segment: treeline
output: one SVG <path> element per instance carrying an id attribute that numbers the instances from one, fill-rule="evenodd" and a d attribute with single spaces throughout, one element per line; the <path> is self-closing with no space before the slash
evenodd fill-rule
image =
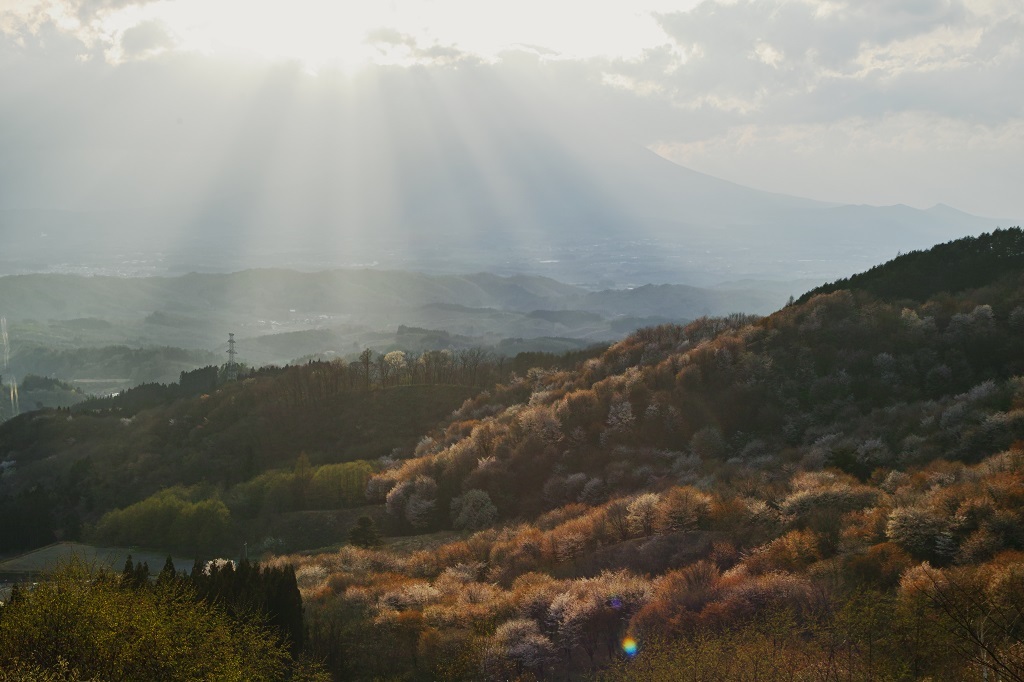
<path id="1" fill-rule="evenodd" d="M 217 355 L 211 352 L 170 347 L 133 348 L 123 345 L 88 347 L 96 345 L 85 341 L 86 347 L 57 348 L 29 343 L 18 344 L 11 356 L 10 365 L 21 374 L 53 375 L 71 379 L 89 379 L 111 377 L 127 381 L 133 384 L 173 381 L 180 371 L 217 360 Z M 73 322 L 66 322 L 67 327 L 50 327 L 38 341 L 42 343 L 51 342 L 54 335 L 65 335 L 64 341 L 82 343 L 80 332 L 72 328 Z M 97 324 L 108 324 L 97 320 Z"/>
<path id="2" fill-rule="evenodd" d="M 212 364 L 198 369 L 180 372 L 178 383 L 144 383 L 125 390 L 114 396 L 92 398 L 76 406 L 76 410 L 91 410 L 116 409 L 131 413 L 161 405 L 177 399 L 194 397 L 212 392 L 227 378 L 224 370 Z"/>
<path id="3" fill-rule="evenodd" d="M 26 391 L 57 391 L 81 393 L 81 390 L 74 387 L 67 383 L 51 377 L 40 376 L 32 374 L 26 374 L 19 385 L 19 390 Z"/>
<path id="4" fill-rule="evenodd" d="M 79 389 L 65 382 L 49 377 L 28 374 L 19 382 L 12 377 L 0 375 L 0 423 L 22 413 L 40 409 L 69 407 L 87 399 L 86 395 Z"/>
<path id="5" fill-rule="evenodd" d="M 293 470 L 278 470 L 266 472 L 249 481 L 222 490 L 202 485 L 186 488 L 179 486 L 168 488 L 129 506 L 106 512 L 86 534 L 87 539 L 100 545 L 155 547 L 195 555 L 216 553 L 240 545 L 245 537 L 239 522 L 267 516 L 306 510 L 333 510 L 364 505 L 366 484 L 374 470 L 371 464 L 361 461 L 312 467 L 308 457 L 302 454 Z"/>
<path id="6" fill-rule="evenodd" d="M 884 300 L 912 299 L 920 302 L 943 292 L 950 294 L 980 287 L 1006 276 L 1017 277 L 1024 269 L 1024 233 L 1019 226 L 983 234 L 978 237 L 967 237 L 921 251 L 904 254 L 889 262 L 876 266 L 865 272 L 824 285 L 805 293 L 797 302 L 803 303 L 818 295 L 848 289 L 864 291 Z"/>
<path id="7" fill-rule="evenodd" d="M 154 577 L 158 588 L 180 588 L 195 600 L 218 607 L 234 619 L 256 619 L 263 625 L 276 632 L 280 641 L 285 645 L 294 659 L 302 653 L 304 642 L 303 609 L 294 571 L 292 565 L 268 566 L 250 563 L 246 557 L 237 563 L 226 559 L 216 559 L 203 562 L 197 559 L 188 573 L 178 572 L 169 556 L 158 574 L 152 574 L 147 563 L 133 562 L 130 555 L 126 560 L 120 579 L 121 586 L 141 591 L 155 588 L 150 579 Z"/>
<path id="8" fill-rule="evenodd" d="M 170 488 L 125 508 L 108 512 L 97 523 L 87 537 L 97 544 L 109 546 L 145 546 L 195 554 L 216 552 L 237 543 L 234 524 L 227 506 L 217 497 L 202 497 L 194 500 L 188 498 L 197 497 L 190 491 L 179 488 Z"/>
<path id="9" fill-rule="evenodd" d="M 510 358 L 480 348 L 431 350 L 418 354 L 397 350 L 379 353 L 367 348 L 354 361 L 334 360 L 312 360 L 301 364 L 282 367 L 270 366 L 255 369 L 240 364 L 235 371 L 237 379 L 275 379 L 278 397 L 300 405 L 331 399 L 343 393 L 405 385 L 450 385 L 474 388 L 487 387 L 535 367 L 571 367 L 587 359 L 601 355 L 606 346 L 596 346 L 589 350 L 560 353 L 524 352 Z M 211 393 L 228 381 L 227 366 L 209 366 L 181 373 L 177 384 L 143 384 L 109 397 L 92 399 L 75 408 L 82 411 L 112 409 L 130 413 L 163 405 L 173 400 Z"/>
<path id="10" fill-rule="evenodd" d="M 485 388 L 535 368 L 571 368 L 588 359 L 600 356 L 607 347 L 598 345 L 586 350 L 560 353 L 524 352 L 510 358 L 479 348 L 429 350 L 419 354 L 396 350 L 381 353 L 365 348 L 353 362 L 313 360 L 303 365 L 282 368 L 266 367 L 251 373 L 251 377 L 276 376 L 283 377 L 282 393 L 298 403 L 307 403 L 328 398 L 341 392 L 398 386 L 435 385 L 454 385 L 475 388 Z"/>
<path id="11" fill-rule="evenodd" d="M 309 510 L 329 510 L 360 506 L 366 504 L 365 490 L 367 482 L 376 469 L 370 462 L 361 461 L 311 466 L 308 456 L 300 455 L 293 470 L 275 470 L 264 473 L 247 482 L 235 486 L 225 492 L 225 498 L 232 511 L 243 517 Z"/>

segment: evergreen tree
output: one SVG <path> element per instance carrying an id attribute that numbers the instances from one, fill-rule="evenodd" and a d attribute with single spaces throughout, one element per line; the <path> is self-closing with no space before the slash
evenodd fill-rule
<path id="1" fill-rule="evenodd" d="M 168 556 L 162 569 L 157 578 L 157 584 L 162 586 L 173 582 L 177 577 L 175 568 L 172 557 Z"/>
<path id="2" fill-rule="evenodd" d="M 133 572 L 132 583 L 133 587 L 140 588 L 148 584 L 150 575 L 150 570 L 147 562 L 140 562 L 137 563 Z"/>
<path id="3" fill-rule="evenodd" d="M 356 525 L 351 528 L 348 535 L 350 543 L 357 546 L 367 548 L 375 546 L 380 543 L 380 534 L 372 518 L 368 516 L 361 516 L 357 521 Z"/>

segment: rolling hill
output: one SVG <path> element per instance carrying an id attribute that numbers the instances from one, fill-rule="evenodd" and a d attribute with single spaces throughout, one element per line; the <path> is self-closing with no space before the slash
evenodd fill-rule
<path id="1" fill-rule="evenodd" d="M 76 512 L 86 535 L 114 544 L 148 533 L 173 546 L 211 552 L 249 536 L 271 554 L 289 549 L 271 531 L 333 546 L 268 557 L 271 566 L 293 565 L 304 603 L 309 647 L 336 678 L 481 679 L 687 679 L 715 670 L 716 679 L 964 679 L 987 670 L 1008 677 L 1024 675 L 1017 622 L 1024 569 L 1024 280 L 1017 262 L 1022 231 L 1015 228 L 909 254 L 762 318 L 740 315 L 644 328 L 606 349 L 488 378 L 482 391 L 405 374 L 399 383 L 367 386 L 358 367 L 327 363 L 264 371 L 193 396 L 166 387 L 24 416 L 0 426 L 5 471 L 0 481 L 10 512 L 41 518 L 54 509 L 48 489 L 66 496 L 59 528 L 69 533 Z M 345 543 L 344 527 L 357 513 L 390 535 L 418 538 L 381 546 Z M 347 460 L 378 455 L 393 440 L 395 457 Z M 389 657 L 377 655 L 382 639 L 390 642 Z"/>

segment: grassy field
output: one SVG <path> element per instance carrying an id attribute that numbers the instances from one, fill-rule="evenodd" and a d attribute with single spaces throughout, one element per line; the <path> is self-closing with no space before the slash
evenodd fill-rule
<path id="1" fill-rule="evenodd" d="M 383 539 L 383 548 L 402 553 L 410 553 L 415 551 L 435 549 L 445 544 L 468 538 L 473 533 L 466 531 L 443 530 L 432 533 L 419 535 L 387 537 Z"/>
<path id="2" fill-rule="evenodd" d="M 112 547 L 98 547 L 80 543 L 62 542 L 49 545 L 0 562 L 0 579 L 25 579 L 45 573 L 76 558 L 88 564 L 118 572 L 122 571 L 126 558 L 131 555 L 134 562 L 142 561 L 148 564 L 153 575 L 161 570 L 168 555 L 157 551 Z M 173 557 L 177 571 L 191 571 L 193 560 L 179 557 Z"/>

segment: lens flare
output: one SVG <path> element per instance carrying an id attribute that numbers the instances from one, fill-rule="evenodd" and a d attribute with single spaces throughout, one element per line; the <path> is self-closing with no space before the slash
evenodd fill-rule
<path id="1" fill-rule="evenodd" d="M 627 656 L 632 657 L 636 654 L 638 649 L 638 644 L 632 637 L 628 637 L 623 640 L 622 645 L 623 650 Z"/>

